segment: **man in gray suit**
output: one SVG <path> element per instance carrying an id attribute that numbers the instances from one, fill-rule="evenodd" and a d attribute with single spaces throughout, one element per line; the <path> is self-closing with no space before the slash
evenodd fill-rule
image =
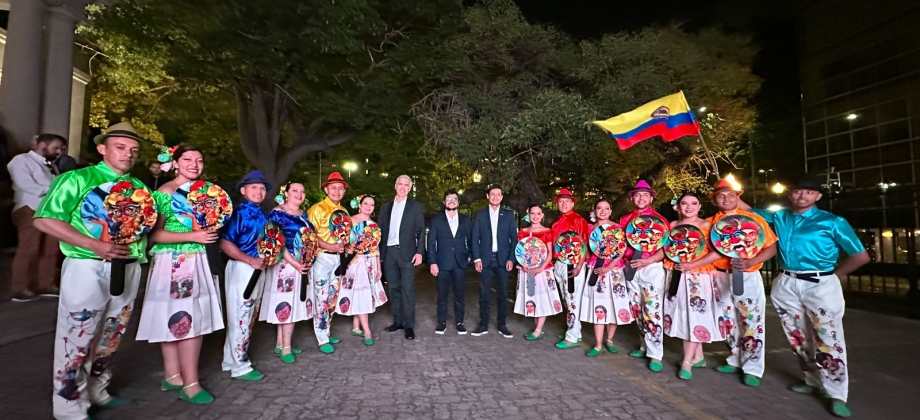
<path id="1" fill-rule="evenodd" d="M 382 205 L 379 216 L 379 224 L 381 228 L 381 240 L 380 249 L 384 273 L 388 281 L 390 302 L 392 306 L 393 324 L 385 329 L 389 332 L 405 329 L 405 339 L 414 340 L 415 312 L 415 291 L 414 287 L 415 267 L 421 264 L 425 245 L 424 241 L 425 227 L 421 204 L 407 196 L 412 186 L 412 179 L 406 175 L 400 175 L 395 183 L 396 195 L 394 200 L 387 201 Z"/>

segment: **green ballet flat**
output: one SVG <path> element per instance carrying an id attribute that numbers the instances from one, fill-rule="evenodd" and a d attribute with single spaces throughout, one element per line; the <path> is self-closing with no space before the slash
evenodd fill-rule
<path id="1" fill-rule="evenodd" d="M 168 379 L 162 379 L 161 382 L 161 391 L 172 391 L 181 390 L 184 386 L 181 384 L 172 384 L 168 382 Z M 170 379 L 175 378 L 181 375 L 177 374 L 169 378 Z"/>
<path id="2" fill-rule="evenodd" d="M 245 381 L 259 381 L 265 378 L 263 374 L 255 370 L 251 370 L 251 371 L 243 375 L 232 377 L 234 379 Z"/>
<path id="3" fill-rule="evenodd" d="M 291 350 L 291 354 L 297 355 L 302 354 L 303 350 L 298 348 L 293 348 L 292 346 Z M 283 348 L 275 346 L 274 350 L 275 354 L 276 354 L 280 355 Z"/>
<path id="4" fill-rule="evenodd" d="M 327 343 L 319 347 L 319 349 L 322 353 L 326 354 L 330 354 L 334 352 L 334 348 L 331 344 Z"/>
<path id="5" fill-rule="evenodd" d="M 333 344 L 338 344 L 342 341 L 341 340 L 335 337 L 331 336 L 329 338 L 329 342 Z"/>
<path id="6" fill-rule="evenodd" d="M 358 329 L 352 329 L 351 331 L 351 335 L 355 336 L 362 337 L 364 336 L 364 332 L 362 330 Z"/>
<path id="7" fill-rule="evenodd" d="M 694 368 L 701 368 L 706 367 L 707 363 L 705 359 L 701 359 L 693 363 L 692 366 Z"/>
<path id="8" fill-rule="evenodd" d="M 834 399 L 831 400 L 830 409 L 835 416 L 843 418 L 847 418 L 851 416 L 851 410 L 847 407 L 846 403 L 840 400 Z"/>
<path id="9" fill-rule="evenodd" d="M 368 338 L 364 339 L 364 344 L 367 346 L 371 346 L 374 344 L 374 340 L 371 338 Z"/>
<path id="10" fill-rule="evenodd" d="M 576 343 L 571 343 L 567 341 L 563 340 L 556 344 L 556 348 L 561 349 L 568 349 L 577 347 L 579 345 Z"/>
<path id="11" fill-rule="evenodd" d="M 595 357 L 602 353 L 602 350 L 596 348 L 592 348 L 586 352 L 585 355 L 588 357 Z"/>
<path id="12" fill-rule="evenodd" d="M 184 401 L 197 405 L 204 405 L 212 403 L 214 401 L 214 397 L 209 393 L 203 389 L 191 397 L 186 394 L 184 389 L 198 384 L 197 381 L 196 383 L 190 384 L 184 387 L 179 392 L 179 398 Z"/>
<path id="13" fill-rule="evenodd" d="M 691 371 L 680 369 L 679 374 L 678 372 L 678 377 L 683 380 L 691 380 L 693 375 Z"/>
<path id="14" fill-rule="evenodd" d="M 753 375 L 749 374 L 744 374 L 743 379 L 743 383 L 748 386 L 752 387 L 756 387 L 760 385 L 761 381 L 761 379 Z"/>
<path id="15" fill-rule="evenodd" d="M 558 333 L 557 338 L 561 340 L 565 340 L 566 335 L 563 333 L 564 334 L 559 334 Z M 578 337 L 577 342 L 582 342 L 582 337 Z"/>
<path id="16" fill-rule="evenodd" d="M 721 373 L 734 373 L 738 371 L 738 368 L 735 367 L 730 365 L 724 365 L 717 367 L 715 370 Z"/>
<path id="17" fill-rule="evenodd" d="M 530 341 L 542 339 L 544 335 L 544 331 L 541 331 L 539 335 L 534 335 L 533 332 L 532 332 L 525 334 L 525 339 Z"/>
<path id="18" fill-rule="evenodd" d="M 663 364 L 659 361 L 651 360 L 648 365 L 648 369 L 654 372 L 660 372 L 663 368 Z"/>
<path id="19" fill-rule="evenodd" d="M 607 351 L 613 354 L 615 354 L 619 352 L 618 348 L 614 345 L 612 340 L 608 340 L 605 342 L 606 346 L 605 347 Z"/>
<path id="20" fill-rule="evenodd" d="M 283 354 L 279 355 L 280 360 L 284 363 L 289 364 L 294 363 L 296 359 L 293 353 L 288 353 L 290 354 Z"/>
<path id="21" fill-rule="evenodd" d="M 645 357 L 645 351 L 643 350 L 634 350 L 629 353 L 629 356 L 636 358 L 640 358 Z"/>

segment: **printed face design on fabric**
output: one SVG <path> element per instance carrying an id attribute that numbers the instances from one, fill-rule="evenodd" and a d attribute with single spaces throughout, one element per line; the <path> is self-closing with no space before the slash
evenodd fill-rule
<path id="1" fill-rule="evenodd" d="M 145 187 L 138 188 L 128 181 L 104 183 L 93 189 L 84 197 L 81 207 L 81 217 L 84 226 L 92 237 L 102 241 L 118 244 L 129 244 L 135 242 L 148 233 L 156 223 L 157 213 L 154 200 Z"/>
<path id="2" fill-rule="evenodd" d="M 650 215 L 644 215 L 634 218 L 626 227 L 626 240 L 633 248 L 644 253 L 653 253 L 665 245 L 666 238 L 665 235 L 667 223 L 658 217 Z"/>
<path id="3" fill-rule="evenodd" d="M 607 312 L 606 308 L 604 306 L 600 305 L 595 308 L 595 315 L 598 321 L 602 321 L 606 320 Z"/>
<path id="4" fill-rule="evenodd" d="M 680 225 L 671 230 L 663 248 L 666 257 L 675 262 L 683 263 L 696 261 L 705 254 L 705 245 L 700 243 L 703 239 L 703 231 L 692 225 Z"/>
<path id="5" fill-rule="evenodd" d="M 713 244 L 720 253 L 731 258 L 751 258 L 757 255 L 763 247 L 765 240 L 765 231 L 754 218 L 743 215 L 730 215 L 718 220 L 713 227 L 711 233 L 711 240 Z"/>
<path id="6" fill-rule="evenodd" d="M 624 232 L 620 228 L 613 225 L 600 225 L 591 232 L 589 241 L 591 250 L 594 254 L 600 258 L 609 259 L 613 259 L 619 257 L 625 250 L 626 245 Z"/>
<path id="7" fill-rule="evenodd" d="M 172 258 L 172 262 L 170 288 L 170 299 L 182 299 L 191 297 L 194 290 L 194 273 L 192 272 L 194 263 L 194 258 L 193 254 L 173 253 Z"/>
<path id="8" fill-rule="evenodd" d="M 328 221 L 329 225 L 329 230 L 332 237 L 337 239 L 341 242 L 346 244 L 349 243 L 352 229 L 352 222 L 348 213 L 342 210 L 335 210 L 330 216 Z"/>
<path id="9" fill-rule="evenodd" d="M 290 317 L 292 308 L 288 302 L 281 302 L 276 306 L 275 310 L 275 314 L 278 321 L 283 323 L 287 321 Z"/>
<path id="10" fill-rule="evenodd" d="M 306 305 L 307 317 L 312 317 L 313 315 L 313 309 L 314 307 L 313 302 L 311 298 L 308 298 L 305 303 Z"/>
<path id="11" fill-rule="evenodd" d="M 260 232 L 257 241 L 257 250 L 260 256 L 264 258 L 267 266 L 272 266 L 278 263 L 282 258 L 285 241 L 281 228 L 273 222 L 268 221 Z"/>
<path id="12" fill-rule="evenodd" d="M 185 311 L 178 311 L 169 318 L 167 325 L 171 335 L 177 339 L 182 339 L 186 337 L 191 330 L 193 321 L 191 315 Z"/>
<path id="13" fill-rule="evenodd" d="M 294 277 L 290 272 L 286 272 L 283 268 L 287 266 L 286 263 L 282 262 L 283 265 L 277 280 L 276 289 L 279 292 L 285 293 L 292 292 L 294 288 L 295 281 Z"/>
<path id="14" fill-rule="evenodd" d="M 380 303 L 382 304 L 387 302 L 387 297 L 384 291 L 381 290 L 379 293 L 378 298 Z"/>
<path id="15" fill-rule="evenodd" d="M 173 212 L 179 221 L 188 228 L 194 231 L 215 231 L 221 228 L 232 215 L 232 203 L 227 193 L 217 185 L 206 181 L 198 180 L 183 184 L 173 193 L 171 203 Z"/>
<path id="16" fill-rule="evenodd" d="M 532 269 L 541 267 L 545 265 L 548 258 L 548 250 L 545 243 L 537 237 L 527 237 L 518 242 L 515 248 L 515 257 L 518 263 L 526 269 Z"/>
<path id="17" fill-rule="evenodd" d="M 125 305 L 118 317 L 109 317 L 105 321 L 102 340 L 99 344 L 103 347 L 97 350 L 97 356 L 91 368 L 90 374 L 95 377 L 99 376 L 107 370 L 113 358 L 122 337 L 126 329 L 126 326 L 134 309 L 129 305 Z"/>
<path id="18" fill-rule="evenodd" d="M 629 322 L 630 318 L 630 314 L 628 310 L 624 309 L 620 309 L 617 314 L 618 317 L 621 322 L 625 323 Z"/>
<path id="19" fill-rule="evenodd" d="M 663 325 L 664 331 L 665 333 L 669 333 L 671 329 L 672 323 L 672 319 L 670 315 L 666 314 L 663 317 Z"/>
<path id="20" fill-rule="evenodd" d="M 525 304 L 525 311 L 527 315 L 531 315 L 535 314 L 536 305 L 534 301 L 527 301 Z"/>
<path id="21" fill-rule="evenodd" d="M 587 245 L 584 240 L 576 233 L 572 231 L 566 231 L 559 235 L 556 240 L 554 245 L 554 249 L 557 261 L 561 262 L 568 265 L 576 265 L 583 261 L 587 253 Z"/>

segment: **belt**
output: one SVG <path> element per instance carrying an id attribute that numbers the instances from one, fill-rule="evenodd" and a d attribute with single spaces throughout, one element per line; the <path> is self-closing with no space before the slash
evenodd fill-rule
<path id="1" fill-rule="evenodd" d="M 134 258 L 136 259 L 120 259 L 126 262 L 124 263 L 126 264 L 130 264 L 134 263 L 138 261 L 138 259 Z M 91 260 L 103 262 L 107 262 L 111 263 L 113 261 L 109 260 L 105 260 L 98 258 L 90 258 Z"/>
<path id="2" fill-rule="evenodd" d="M 783 270 L 782 273 L 794 278 L 814 283 L 818 283 L 819 281 L 818 277 L 833 275 L 835 273 L 832 271 L 828 271 L 820 272 L 816 271 L 808 272 L 794 272 L 786 270 Z"/>
<path id="3" fill-rule="evenodd" d="M 388 248 L 393 248 L 400 249 L 400 245 L 392 245 L 388 246 Z"/>
<path id="4" fill-rule="evenodd" d="M 715 268 L 717 272 L 718 271 L 723 273 L 727 273 L 731 272 L 730 270 L 719 268 Z"/>

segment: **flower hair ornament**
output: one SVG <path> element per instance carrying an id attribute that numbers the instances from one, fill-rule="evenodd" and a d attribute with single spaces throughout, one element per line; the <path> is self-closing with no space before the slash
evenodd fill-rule
<path id="1" fill-rule="evenodd" d="M 525 214 L 524 218 L 523 216 L 523 221 L 527 223 L 530 223 L 531 221 L 529 213 L 527 214 Z"/>
<path id="2" fill-rule="evenodd" d="M 274 198 L 275 202 L 279 204 L 279 205 L 284 203 L 285 201 L 285 194 L 290 184 L 291 183 L 286 183 L 280 187 L 279 192 Z"/>
<path id="3" fill-rule="evenodd" d="M 172 156 L 178 148 L 178 145 L 175 145 L 168 148 L 165 146 L 161 146 L 160 152 L 157 156 L 157 161 L 161 163 L 160 168 L 167 172 L 172 169 Z"/>
<path id="4" fill-rule="evenodd" d="M 360 204 L 363 200 L 364 198 L 369 197 L 373 198 L 374 196 L 370 194 L 362 194 L 357 196 L 350 201 L 350 207 L 357 210 Z"/>
<path id="5" fill-rule="evenodd" d="M 597 221 L 596 215 L 594 211 L 591 211 L 589 216 L 590 220 L 592 223 L 596 223 Z"/>

